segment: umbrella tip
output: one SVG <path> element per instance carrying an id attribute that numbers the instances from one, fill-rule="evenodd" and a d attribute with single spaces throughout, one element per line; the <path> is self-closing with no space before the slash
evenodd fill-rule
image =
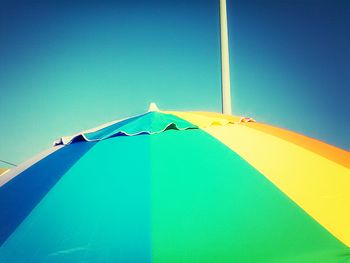
<path id="1" fill-rule="evenodd" d="M 157 103 L 151 102 L 153 103 L 150 103 L 148 111 L 149 112 L 155 111 L 158 112 L 160 111 L 156 104 Z"/>

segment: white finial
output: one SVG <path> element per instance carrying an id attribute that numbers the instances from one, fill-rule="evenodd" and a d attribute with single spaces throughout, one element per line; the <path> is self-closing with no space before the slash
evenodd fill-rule
<path id="1" fill-rule="evenodd" d="M 159 112 L 160 111 L 156 104 L 157 103 L 151 102 L 149 107 L 148 112 L 153 112 L 151 111 Z"/>

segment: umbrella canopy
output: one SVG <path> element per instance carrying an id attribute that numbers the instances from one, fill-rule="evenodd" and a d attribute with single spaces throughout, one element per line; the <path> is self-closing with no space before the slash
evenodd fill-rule
<path id="1" fill-rule="evenodd" d="M 241 118 L 214 113 L 164 112 L 153 111 L 142 115 L 117 121 L 70 137 L 64 137 L 55 142 L 55 147 L 0 177 L 0 262 L 128 262 L 185 263 L 189 262 L 292 263 L 319 263 L 350 262 L 350 153 L 299 134 L 260 123 L 248 118 Z"/>

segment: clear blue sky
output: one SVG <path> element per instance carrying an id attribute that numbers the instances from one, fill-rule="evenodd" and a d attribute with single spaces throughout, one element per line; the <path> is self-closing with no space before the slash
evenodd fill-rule
<path id="1" fill-rule="evenodd" d="M 153 100 L 162 109 L 220 111 L 220 53 L 219 30 L 219 0 L 192 0 L 80 1 L 15 1 L 0 1 L 0 159 L 19 163 L 49 147 L 54 139 L 116 119 L 144 112 Z M 231 53 L 233 106 L 235 115 L 251 116 L 260 121 L 297 131 L 345 149 L 350 149 L 350 1 L 330 0 L 228 0 L 230 49 Z"/>

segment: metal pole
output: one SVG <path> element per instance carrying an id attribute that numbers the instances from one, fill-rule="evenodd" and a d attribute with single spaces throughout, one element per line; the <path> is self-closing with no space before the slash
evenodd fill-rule
<path id="1" fill-rule="evenodd" d="M 231 98 L 230 85 L 230 71 L 229 58 L 228 35 L 227 10 L 226 5 L 226 0 L 220 0 L 220 23 L 221 45 L 221 76 L 222 98 L 222 113 L 230 115 L 232 114 Z"/>

